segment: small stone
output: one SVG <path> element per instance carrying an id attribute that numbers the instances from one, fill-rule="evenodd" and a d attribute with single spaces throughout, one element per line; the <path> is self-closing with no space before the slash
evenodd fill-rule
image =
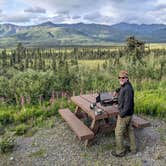
<path id="1" fill-rule="evenodd" d="M 46 154 L 45 153 L 43 157 L 46 158 L 48 156 L 47 153 Z"/>
<path id="2" fill-rule="evenodd" d="M 142 156 L 141 152 L 138 152 L 136 155 L 137 157 Z"/>
<path id="3" fill-rule="evenodd" d="M 157 152 L 156 153 L 154 157 L 155 160 L 158 160 L 162 158 L 162 156 L 160 152 L 159 151 Z"/>
<path id="4" fill-rule="evenodd" d="M 14 160 L 14 157 L 10 157 L 10 161 Z"/>

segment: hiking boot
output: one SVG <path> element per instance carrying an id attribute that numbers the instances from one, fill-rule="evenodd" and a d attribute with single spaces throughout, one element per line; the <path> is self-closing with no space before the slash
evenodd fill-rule
<path id="1" fill-rule="evenodd" d="M 129 154 L 134 155 L 138 152 L 136 150 L 132 150 L 132 151 L 129 149 L 126 151 L 130 153 Z"/>
<path id="2" fill-rule="evenodd" d="M 129 145 L 125 145 L 125 151 L 127 152 L 131 152 L 130 147 Z"/>
<path id="3" fill-rule="evenodd" d="M 133 155 L 137 153 L 137 150 L 132 150 L 131 151 L 130 146 L 126 145 L 125 148 L 126 153 L 128 153 L 133 154 Z"/>
<path id="4" fill-rule="evenodd" d="M 121 157 L 125 156 L 125 152 L 123 152 L 119 154 L 118 154 L 114 151 L 112 151 L 111 154 L 116 157 Z"/>

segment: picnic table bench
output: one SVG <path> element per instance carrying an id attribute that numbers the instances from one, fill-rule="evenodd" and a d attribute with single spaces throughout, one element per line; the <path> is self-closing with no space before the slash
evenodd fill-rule
<path id="1" fill-rule="evenodd" d="M 116 121 L 118 114 L 118 109 L 116 104 L 109 106 L 102 106 L 99 102 L 96 106 L 94 110 L 90 108 L 90 104 L 95 102 L 97 94 L 87 94 L 85 95 L 74 96 L 70 99 L 76 104 L 76 108 L 74 113 L 71 112 L 68 108 L 62 109 L 59 110 L 59 112 L 64 120 L 65 120 L 70 127 L 75 133 L 79 139 L 85 141 L 87 145 L 89 141 L 92 140 L 99 131 L 106 132 L 104 131 L 109 131 L 109 132 L 115 129 L 116 125 Z M 150 122 L 136 115 L 133 115 L 132 120 L 132 125 L 136 128 L 142 128 L 150 126 Z M 90 119 L 90 123 L 91 124 L 87 125 L 83 122 L 87 119 Z M 99 110 L 100 108 L 101 112 L 100 114 L 96 114 L 95 111 Z"/>
<path id="2" fill-rule="evenodd" d="M 59 112 L 64 119 L 69 125 L 71 128 L 76 134 L 80 140 L 85 140 L 89 139 L 88 140 L 93 138 L 94 137 L 94 133 L 85 125 L 84 124 L 81 120 L 76 117 L 69 109 L 60 109 Z"/>

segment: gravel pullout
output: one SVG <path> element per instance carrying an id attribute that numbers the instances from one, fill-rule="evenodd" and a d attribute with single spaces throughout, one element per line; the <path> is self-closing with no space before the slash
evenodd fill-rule
<path id="1" fill-rule="evenodd" d="M 85 147 L 83 142 L 81 142 L 76 138 L 74 134 L 63 120 L 59 119 L 55 119 L 55 125 L 52 129 L 44 128 L 40 129 L 31 137 L 19 136 L 21 137 L 16 137 L 16 148 L 12 153 L 4 155 L 0 154 L 0 166 L 79 166 L 77 165 L 84 166 L 135 166 L 165 166 L 166 160 L 166 122 L 158 119 L 153 119 L 149 118 L 152 126 L 142 129 L 136 129 L 135 132 L 138 150 L 138 154 L 132 155 L 129 153 L 124 157 L 120 158 L 116 158 L 111 155 L 111 151 L 115 148 L 115 138 L 114 133 L 108 134 L 106 135 L 99 133 L 96 137 L 93 145 L 89 147 Z"/>

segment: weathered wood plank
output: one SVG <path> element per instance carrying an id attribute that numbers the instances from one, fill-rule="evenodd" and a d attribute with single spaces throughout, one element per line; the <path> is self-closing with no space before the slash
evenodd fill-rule
<path id="1" fill-rule="evenodd" d="M 103 106 L 99 103 L 97 103 L 97 107 L 102 109 L 104 112 L 108 114 L 108 116 L 117 115 L 118 115 L 118 109 L 116 105 L 108 106 Z M 96 96 L 98 95 L 94 95 L 88 94 L 90 95 L 81 95 L 81 97 L 90 102 L 93 103 L 96 101 Z"/>
<path id="2" fill-rule="evenodd" d="M 93 139 L 94 135 L 94 133 L 80 120 L 76 117 L 74 113 L 73 113 L 67 108 L 65 109 L 60 109 L 59 112 L 64 120 L 65 120 L 72 130 L 73 130 L 80 140 L 86 140 Z"/>
<path id="3" fill-rule="evenodd" d="M 86 101 L 83 97 L 79 96 L 75 96 L 71 97 L 71 100 L 85 112 L 89 115 L 88 116 L 92 118 L 93 119 L 97 119 L 95 120 L 106 118 L 108 117 L 107 112 L 103 111 L 104 112 L 100 115 L 95 115 L 95 111 L 94 110 L 90 108 L 90 104 L 91 102 L 87 100 Z"/>
<path id="4" fill-rule="evenodd" d="M 142 128 L 150 126 L 150 122 L 149 121 L 142 118 L 138 116 L 134 115 L 133 114 L 132 121 L 132 125 L 137 128 Z"/>

